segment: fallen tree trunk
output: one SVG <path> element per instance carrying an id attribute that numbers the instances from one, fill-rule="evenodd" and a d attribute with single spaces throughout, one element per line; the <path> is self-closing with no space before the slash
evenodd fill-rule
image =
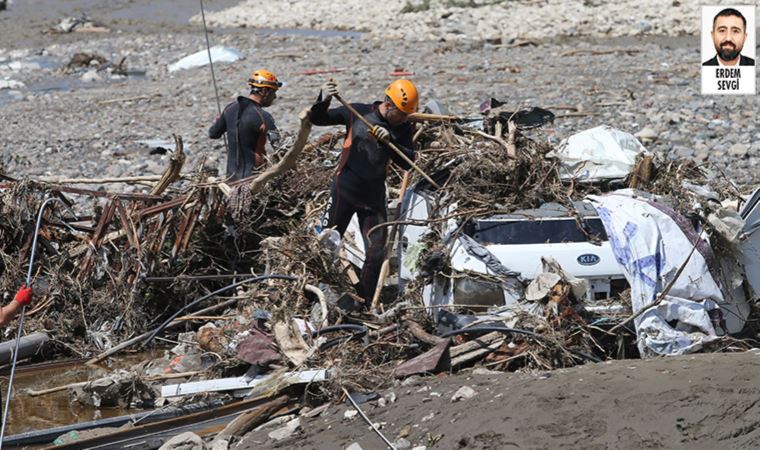
<path id="1" fill-rule="evenodd" d="M 169 165 L 159 181 L 150 192 L 151 195 L 161 195 L 169 185 L 180 178 L 180 173 L 185 161 L 185 155 L 183 149 L 183 142 L 181 136 L 174 134 L 175 146 L 176 150 L 170 160 Z"/>
<path id="2" fill-rule="evenodd" d="M 300 124 L 300 128 L 293 146 L 276 165 L 268 169 L 255 178 L 249 185 L 249 189 L 252 194 L 260 191 L 270 180 L 294 167 L 299 156 L 303 151 L 306 145 L 311 129 L 311 123 L 309 117 L 309 110 L 305 109 L 299 114 Z"/>

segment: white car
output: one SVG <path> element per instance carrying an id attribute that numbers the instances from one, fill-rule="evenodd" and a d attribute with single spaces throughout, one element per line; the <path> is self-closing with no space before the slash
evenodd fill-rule
<path id="1" fill-rule="evenodd" d="M 591 301 L 603 301 L 614 297 L 627 287 L 626 279 L 615 259 L 601 221 L 590 202 L 574 203 L 574 212 L 557 203 L 547 203 L 536 209 L 517 211 L 511 214 L 479 218 L 466 222 L 459 233 L 452 233 L 448 246 L 452 277 L 436 276 L 432 285 L 425 289 L 424 300 L 426 306 L 453 305 L 490 307 L 514 304 L 522 298 L 522 286 L 543 272 L 542 257 L 551 256 L 571 276 L 587 280 L 586 298 Z M 416 259 L 424 242 L 422 238 L 429 230 L 428 226 L 408 225 L 400 228 L 399 257 L 399 277 L 402 285 L 420 275 Z M 400 220 L 424 220 L 430 218 L 430 202 L 424 191 L 410 190 L 405 197 Z M 452 231 L 459 226 L 452 221 L 447 227 Z"/>

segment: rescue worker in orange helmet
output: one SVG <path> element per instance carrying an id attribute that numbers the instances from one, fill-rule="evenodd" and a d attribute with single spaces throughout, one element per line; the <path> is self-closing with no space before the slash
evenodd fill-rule
<path id="1" fill-rule="evenodd" d="M 359 103 L 350 105 L 372 125 L 370 129 L 344 106 L 329 109 L 332 96 L 339 95 L 336 81 L 330 79 L 322 89 L 315 103 L 311 108 L 310 118 L 313 125 L 345 125 L 346 136 L 337 168 L 332 183 L 331 195 L 322 227 L 327 228 L 335 227 L 342 237 L 354 213 L 358 216 L 366 251 L 358 289 L 360 295 L 366 300 L 371 300 L 375 289 L 384 257 L 387 228 L 381 227 L 368 236 L 367 232 L 376 225 L 387 221 L 385 181 L 387 166 L 390 160 L 407 171 L 411 167 L 401 157 L 383 143 L 390 140 L 413 161 L 415 156 L 413 149 L 413 126 L 408 121 L 409 115 L 417 110 L 418 94 L 415 85 L 410 80 L 396 80 L 387 87 L 383 100 L 368 104 Z"/>
<path id="2" fill-rule="evenodd" d="M 279 134 L 272 116 L 264 109 L 273 103 L 282 84 L 273 73 L 267 70 L 261 69 L 254 72 L 247 81 L 250 91 L 248 96 L 239 96 L 236 101 L 227 105 L 222 114 L 209 129 L 209 138 L 218 139 L 226 132 L 228 144 L 227 165 L 226 172 L 229 182 L 250 176 L 255 170 L 263 167 L 266 161 L 266 152 L 265 145 L 268 139 L 273 148 L 279 143 Z"/>

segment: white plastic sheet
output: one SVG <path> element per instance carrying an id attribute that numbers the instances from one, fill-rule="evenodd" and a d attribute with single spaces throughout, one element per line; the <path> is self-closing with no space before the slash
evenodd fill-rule
<path id="1" fill-rule="evenodd" d="M 203 50 L 187 56 L 168 66 L 168 71 L 173 72 L 184 69 L 188 69 L 197 67 L 201 67 L 209 64 L 208 50 Z M 212 62 L 217 63 L 225 62 L 227 63 L 234 62 L 243 58 L 241 53 L 237 49 L 219 46 L 215 46 L 210 49 Z"/>
<path id="2" fill-rule="evenodd" d="M 639 349 L 642 356 L 683 354 L 699 350 L 704 344 L 717 338 L 709 313 L 723 301 L 723 295 L 720 287 L 710 272 L 707 262 L 715 259 L 711 249 L 693 230 L 685 219 L 670 208 L 643 197 L 637 197 L 632 190 L 623 190 L 603 196 L 590 196 L 602 220 L 617 260 L 624 272 L 631 287 L 631 298 L 633 311 L 638 312 L 652 304 L 675 277 L 676 273 L 688 258 L 683 270 L 662 302 L 639 316 L 634 322 L 636 328 Z"/>
<path id="3" fill-rule="evenodd" d="M 635 163 L 638 155 L 647 151 L 645 147 L 631 134 L 606 126 L 599 126 L 573 135 L 561 142 L 557 150 L 553 151 L 549 155 L 560 159 L 560 173 L 563 180 L 572 178 L 582 181 L 597 181 L 605 179 L 621 179 L 628 175 Z"/>

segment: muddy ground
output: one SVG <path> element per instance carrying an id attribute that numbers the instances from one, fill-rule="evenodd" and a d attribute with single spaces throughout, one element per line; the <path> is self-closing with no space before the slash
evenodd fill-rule
<path id="1" fill-rule="evenodd" d="M 545 132 L 551 143 L 602 123 L 636 134 L 646 129 L 645 145 L 663 158 L 692 157 L 718 177 L 730 177 L 744 193 L 757 184 L 760 149 L 755 96 L 700 96 L 698 38 L 657 36 L 616 38 L 548 36 L 525 46 L 494 45 L 475 40 L 469 42 L 377 40 L 356 32 L 242 29 L 212 29 L 211 44 L 238 48 L 246 59 L 216 66 L 222 105 L 244 90 L 249 73 L 260 66 L 270 68 L 286 83 L 271 111 L 283 131 L 294 131 L 298 112 L 309 105 L 327 75 L 308 75 L 306 71 L 332 69 L 346 98 L 354 101 L 376 100 L 390 79 L 388 73 L 400 68 L 412 72 L 424 102 L 435 97 L 448 105 L 454 114 L 475 115 L 480 102 L 492 96 L 518 107 L 539 106 L 552 109 L 559 117 Z M 137 141 L 148 139 L 170 139 L 172 132 L 183 136 L 188 146 L 187 171 L 199 166 L 216 167 L 223 161 L 223 144 L 205 135 L 218 110 L 208 67 L 169 73 L 166 65 L 206 47 L 201 26 L 187 22 L 197 11 L 197 2 L 132 0 L 108 2 L 44 0 L 33 4 L 17 1 L 0 14 L 0 80 L 15 80 L 24 86 L 0 91 L 0 168 L 11 177 L 89 177 L 161 174 L 166 156 L 149 154 L 149 147 Z M 366 411 L 394 441 L 403 426 L 411 425 L 410 443 L 438 449 L 521 448 L 600 448 L 757 447 L 756 399 L 757 353 L 605 363 L 544 374 L 467 375 L 433 378 L 394 390 L 399 400 L 382 408 L 369 404 Z M 365 449 L 384 448 L 378 438 L 358 419 L 343 421 L 344 408 L 333 407 L 326 416 L 304 422 L 304 433 L 280 448 L 344 448 L 356 441 Z M 123 58 L 134 73 L 122 78 L 82 67 L 66 74 L 62 69 L 76 52 L 96 53 L 116 63 Z M 110 33 L 42 34 L 65 16 L 78 16 L 83 12 L 112 29 Z M 450 395 L 464 384 L 478 392 L 473 399 L 452 403 Z M 209 9 L 223 9 L 237 2 L 206 0 Z M 270 448 L 272 443 L 248 441 L 246 448 Z M 143 188 L 110 184 L 111 190 Z"/>
<path id="2" fill-rule="evenodd" d="M 587 449 L 697 448 L 702 449 L 729 448 L 756 448 L 760 443 L 758 420 L 760 391 L 756 382 L 756 374 L 760 366 L 760 354 L 755 351 L 741 354 L 711 354 L 649 360 L 615 361 L 534 374 L 483 373 L 483 368 L 473 373 L 411 380 L 383 393 L 386 398 L 396 397 L 396 401 L 383 407 L 376 401 L 359 405 L 390 441 L 398 442 L 400 432 L 411 445 L 443 450 L 530 449 L 580 448 Z M 257 442 L 252 435 L 237 448 L 274 448 L 312 450 L 344 449 L 356 442 L 365 450 L 378 450 L 386 448 L 381 439 L 358 417 L 347 419 L 343 416 L 350 406 L 332 406 L 321 418 L 302 421 L 305 432 L 278 446 L 264 438 Z M 452 403 L 452 397 L 463 385 L 475 390 L 475 397 Z"/>

